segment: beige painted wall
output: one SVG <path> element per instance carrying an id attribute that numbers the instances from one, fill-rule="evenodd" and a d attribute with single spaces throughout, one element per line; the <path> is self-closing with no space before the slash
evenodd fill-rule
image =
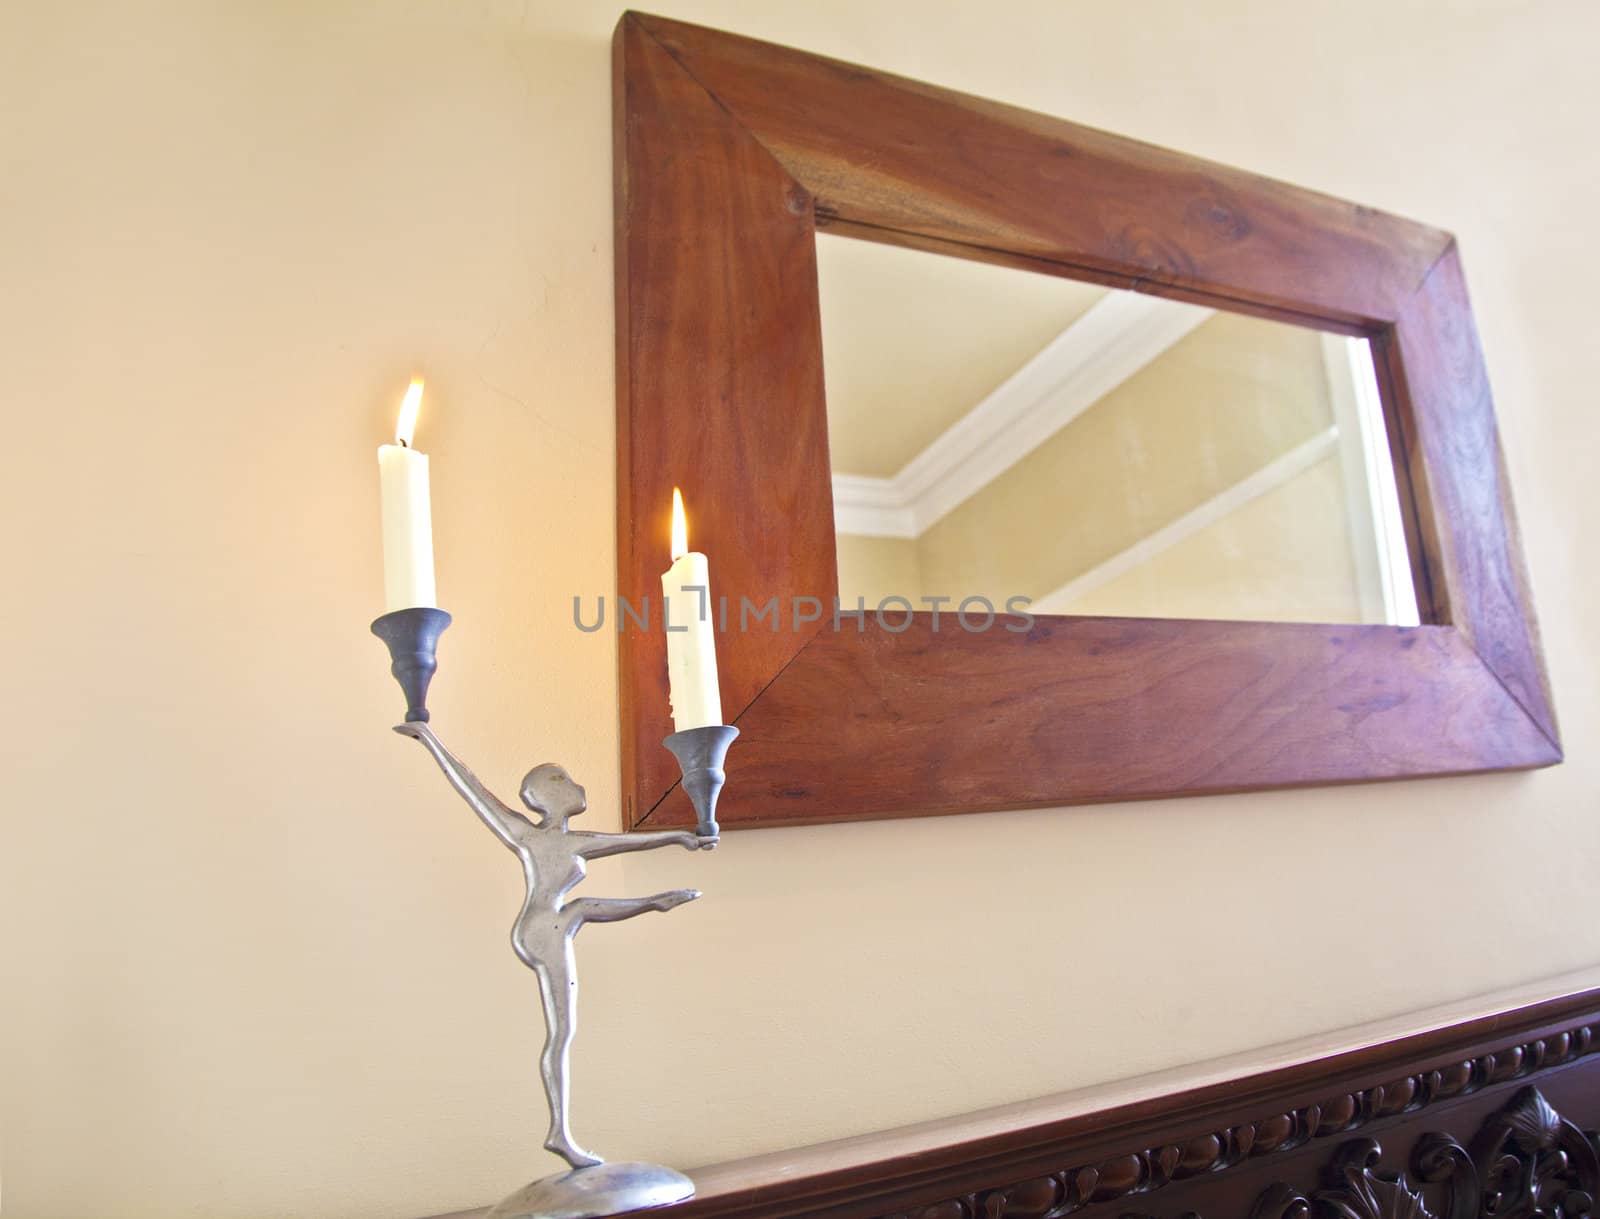
<path id="1" fill-rule="evenodd" d="M 570 596 L 612 583 L 612 414 L 608 36 L 615 8 L 582 3 L 125 3 L 0 9 L 0 388 L 8 562 L 0 903 L 0 1141 L 7 1218 L 333 1216 L 399 1219 L 487 1201 L 542 1170 L 535 991 L 504 939 L 520 893 L 516 869 L 409 746 L 386 732 L 396 696 L 366 622 L 381 608 L 374 450 L 414 364 L 432 378 L 422 442 L 434 454 L 440 588 L 455 616 L 435 700 L 439 728 L 489 779 L 508 787 L 532 761 L 558 757 L 587 783 L 602 826 L 617 797 L 613 640 L 570 627 Z M 1600 961 L 1592 894 L 1600 834 L 1600 663 L 1592 389 L 1600 371 L 1586 296 L 1600 263 L 1586 230 L 1600 203 L 1590 129 L 1600 94 L 1589 60 L 1600 16 L 1588 3 L 1433 2 L 968 4 L 957 0 L 823 0 L 805 5 L 679 0 L 674 11 L 1126 132 L 1447 225 L 1461 236 L 1501 412 L 1570 762 L 1541 774 L 736 835 L 713 856 L 661 855 L 594 870 L 596 893 L 698 884 L 707 900 L 667 917 L 586 933 L 577 1126 L 606 1153 L 697 1163 L 1133 1074 Z"/>

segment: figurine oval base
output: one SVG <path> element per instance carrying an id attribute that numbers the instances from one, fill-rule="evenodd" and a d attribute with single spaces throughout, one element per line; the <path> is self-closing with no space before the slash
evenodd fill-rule
<path id="1" fill-rule="evenodd" d="M 576 1169 L 531 1183 L 497 1204 L 484 1219 L 595 1219 L 682 1201 L 694 1196 L 693 1182 L 685 1175 L 665 1167 L 641 1162 L 608 1162 Z"/>

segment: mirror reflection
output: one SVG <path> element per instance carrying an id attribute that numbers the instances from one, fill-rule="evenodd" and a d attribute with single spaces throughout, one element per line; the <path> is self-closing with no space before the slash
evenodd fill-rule
<path id="1" fill-rule="evenodd" d="M 823 234 L 817 242 L 841 603 L 902 598 L 920 610 L 982 596 L 999 609 L 1021 596 L 1031 613 L 1415 625 L 1419 616 L 1369 342 L 1060 278 Z"/>

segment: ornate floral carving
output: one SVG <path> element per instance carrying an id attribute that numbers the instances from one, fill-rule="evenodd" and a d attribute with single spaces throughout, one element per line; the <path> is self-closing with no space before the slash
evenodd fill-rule
<path id="1" fill-rule="evenodd" d="M 1491 1116 L 1467 1149 L 1445 1134 L 1424 1135 L 1413 1152 L 1413 1170 L 1420 1183 L 1442 1185 L 1444 1219 L 1577 1219 L 1590 1213 L 1600 1182 L 1600 1162 L 1593 1139 L 1562 1118 L 1535 1087 L 1520 1089 L 1507 1104 Z M 1379 1146 L 1371 1140 L 1355 1140 L 1340 1146 L 1334 1170 L 1343 1177 L 1344 1185 L 1314 1194 L 1298 1219 L 1433 1219 L 1418 1192 L 1411 1191 L 1403 1176 L 1391 1181 L 1376 1174 Z M 1285 1219 L 1288 1213 L 1282 1193 L 1268 1190 L 1257 1205 L 1255 1219 Z"/>
<path id="2" fill-rule="evenodd" d="M 1468 1152 L 1480 1175 L 1481 1219 L 1576 1219 L 1591 1212 L 1595 1193 L 1600 1190 L 1600 1162 L 1594 1143 L 1572 1123 L 1561 1118 L 1535 1087 L 1521 1088 L 1509 1105 L 1492 1117 L 1473 1141 Z"/>
<path id="3" fill-rule="evenodd" d="M 1063 1219 L 1087 1206 L 1154 1193 L 1174 1181 L 1228 1170 L 1250 1159 L 1289 1150 L 1330 1135 L 1349 1134 L 1374 1119 L 1418 1111 L 1432 1104 L 1574 1060 L 1596 1049 L 1596 1026 L 1586 1025 L 1353 1093 L 1341 1094 L 1291 1112 L 1274 1114 L 1174 1143 L 1147 1148 L 1013 1184 L 981 1190 L 887 1217 L 891 1219 Z M 1378 1145 L 1367 1138 L 1346 1141 L 1334 1155 L 1335 1182 L 1309 1196 L 1278 1186 L 1258 1200 L 1254 1219 L 1576 1219 L 1589 1213 L 1597 1187 L 1595 1149 L 1571 1123 L 1564 1122 L 1533 1087 L 1523 1088 L 1466 1150 L 1444 1135 L 1426 1135 L 1417 1146 L 1411 1173 L 1420 1187 L 1438 1186 L 1444 1204 L 1431 1211 L 1404 1176 L 1391 1179 L 1376 1173 Z M 1129 1212 L 1121 1219 L 1149 1219 Z"/>
<path id="4" fill-rule="evenodd" d="M 1252 1210 L 1251 1219 L 1434 1219 L 1420 1192 L 1413 1190 L 1404 1176 L 1388 1177 L 1376 1171 L 1382 1154 L 1378 1143 L 1370 1139 L 1354 1139 L 1339 1146 L 1329 1173 L 1336 1184 L 1307 1196 L 1281 1184 L 1266 1189 Z"/>
<path id="5" fill-rule="evenodd" d="M 1491 1116 L 1467 1149 L 1446 1134 L 1425 1134 L 1413 1152 L 1413 1172 L 1423 1188 L 1438 1184 L 1444 1205 L 1440 1212 L 1431 1211 L 1420 1189 L 1413 1189 L 1405 1176 L 1389 1177 L 1377 1172 L 1382 1150 L 1373 1139 L 1355 1139 L 1340 1145 L 1329 1171 L 1330 1187 L 1306 1196 L 1281 1183 L 1262 1192 L 1250 1219 L 1435 1219 L 1436 1214 L 1445 1219 L 1577 1219 L 1590 1213 L 1600 1182 L 1600 1161 L 1594 1139 L 1561 1117 L 1534 1086 L 1518 1090 L 1508 1104 Z"/>

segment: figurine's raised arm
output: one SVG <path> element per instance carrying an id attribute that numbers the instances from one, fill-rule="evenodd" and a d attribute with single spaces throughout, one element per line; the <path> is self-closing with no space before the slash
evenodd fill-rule
<path id="1" fill-rule="evenodd" d="M 502 802 L 463 764 L 450 753 L 425 723 L 408 722 L 393 728 L 397 733 L 413 737 L 428 749 L 453 787 L 497 836 L 511 849 L 516 850 L 524 833 L 534 828 L 528 819 Z"/>
<path id="2" fill-rule="evenodd" d="M 676 845 L 690 850 L 712 849 L 718 841 L 714 838 L 704 838 L 686 830 L 614 834 L 588 832 L 576 833 L 579 853 L 586 858 L 599 858 L 624 853 L 647 850 Z"/>

